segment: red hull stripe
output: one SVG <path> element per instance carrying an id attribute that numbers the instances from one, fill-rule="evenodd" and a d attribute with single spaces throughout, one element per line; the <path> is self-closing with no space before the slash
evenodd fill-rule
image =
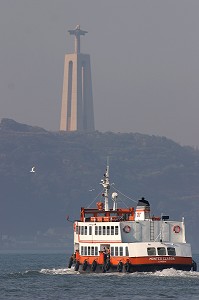
<path id="1" fill-rule="evenodd" d="M 168 256 L 153 256 L 149 257 L 140 257 L 130 258 L 130 262 L 133 264 L 192 264 L 192 258 L 190 257 L 186 257 Z"/>
<path id="2" fill-rule="evenodd" d="M 115 257 L 111 256 L 110 261 L 112 265 L 116 265 L 121 261 L 122 263 L 126 263 L 127 261 L 131 264 L 135 266 L 138 265 L 192 265 L 192 259 L 191 257 L 187 257 L 167 256 L 159 256 L 139 257 L 131 257 L 119 256 Z M 90 265 L 94 261 L 92 260 L 96 260 L 99 264 L 103 264 L 104 262 L 102 257 L 98 256 L 82 256 L 80 255 L 79 259 L 80 263 L 83 263 L 86 259 Z"/>

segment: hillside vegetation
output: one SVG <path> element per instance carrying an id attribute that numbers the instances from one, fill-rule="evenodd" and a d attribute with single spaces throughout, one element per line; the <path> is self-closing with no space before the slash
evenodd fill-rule
<path id="1" fill-rule="evenodd" d="M 171 140 L 164 137 L 152 136 L 136 133 L 114 133 L 110 132 L 102 133 L 98 132 L 86 133 L 49 132 L 41 128 L 18 123 L 8 119 L 2 119 L 0 126 L 0 231 L 1 236 L 0 243 L 0 250 L 15 249 L 72 249 L 72 224 L 66 221 L 66 215 L 69 215 L 71 220 L 79 217 L 79 211 L 81 206 L 87 207 L 91 202 L 95 206 L 95 198 L 101 191 L 100 181 L 105 171 L 107 157 L 109 157 L 111 181 L 115 183 L 112 188 L 120 191 L 119 200 L 123 206 L 124 201 L 129 206 L 135 206 L 138 199 L 143 196 L 150 202 L 152 213 L 158 215 L 162 213 L 170 215 L 171 219 L 184 217 L 187 225 L 187 240 L 191 242 L 196 252 L 199 247 L 199 242 L 197 238 L 197 232 L 199 209 L 199 151 L 189 147 L 183 147 Z M 29 172 L 34 164 L 36 173 Z M 125 198 L 123 193 L 135 201 Z"/>

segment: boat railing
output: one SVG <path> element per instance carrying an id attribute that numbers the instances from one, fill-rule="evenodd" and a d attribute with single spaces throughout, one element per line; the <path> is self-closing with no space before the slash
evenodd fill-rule
<path id="1" fill-rule="evenodd" d="M 99 216 L 101 217 L 90 217 L 90 221 L 93 222 L 115 222 L 124 221 L 124 217 L 123 219 L 123 216 L 103 216 L 105 217 Z M 130 221 L 134 221 L 134 216 L 129 216 L 125 221 Z"/>

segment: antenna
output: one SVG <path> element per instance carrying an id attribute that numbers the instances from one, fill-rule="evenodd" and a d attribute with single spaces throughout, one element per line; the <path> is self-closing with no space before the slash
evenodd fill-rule
<path id="1" fill-rule="evenodd" d="M 104 187 L 104 193 L 102 194 L 104 198 L 105 204 L 105 211 L 108 211 L 109 209 L 108 199 L 108 195 L 110 187 L 109 176 L 109 159 L 107 156 L 107 164 L 106 171 L 104 175 L 103 179 L 102 179 L 100 184 Z"/>

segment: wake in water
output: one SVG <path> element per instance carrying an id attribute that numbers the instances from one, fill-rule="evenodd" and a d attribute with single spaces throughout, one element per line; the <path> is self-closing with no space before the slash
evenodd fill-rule
<path id="1" fill-rule="evenodd" d="M 41 274 L 52 275 L 61 275 L 74 274 L 78 274 L 80 273 L 76 271 L 75 272 L 73 268 L 60 269 L 56 269 L 55 268 L 51 269 L 41 269 L 40 272 Z"/>
<path id="2" fill-rule="evenodd" d="M 145 272 L 125 273 L 115 273 L 117 272 L 109 273 L 86 273 L 82 275 L 91 276 L 124 276 L 143 277 L 147 276 L 152 277 L 175 277 L 194 278 L 198 278 L 199 280 L 199 272 L 187 271 L 176 270 L 171 268 L 172 269 L 165 269 L 161 271 L 151 272 Z M 74 268 L 63 268 L 55 269 L 57 268 L 53 268 L 51 269 L 31 270 L 23 271 L 25 272 L 10 273 L 9 275 L 14 277 L 35 276 L 43 274 L 44 275 L 75 275 L 80 274 L 79 272 L 74 270 Z"/>
<path id="3" fill-rule="evenodd" d="M 199 272 L 187 271 L 176 270 L 172 268 L 168 269 L 165 269 L 161 271 L 151 272 L 145 272 L 125 273 L 114 273 L 116 272 L 110 273 L 85 273 L 86 275 L 99 276 L 115 275 L 116 276 L 133 276 L 137 277 L 144 276 L 166 277 L 189 277 L 193 278 L 194 277 L 199 278 Z M 74 268 L 58 269 L 52 268 L 54 269 L 41 269 L 39 272 L 42 274 L 51 275 L 55 275 L 80 274 L 79 272 L 75 271 L 74 272 Z"/>
<path id="4" fill-rule="evenodd" d="M 188 271 L 176 270 L 172 268 L 168 269 L 165 269 L 161 271 L 156 271 L 155 273 L 151 273 L 152 276 L 165 277 L 198 277 L 199 279 L 199 272 Z"/>

